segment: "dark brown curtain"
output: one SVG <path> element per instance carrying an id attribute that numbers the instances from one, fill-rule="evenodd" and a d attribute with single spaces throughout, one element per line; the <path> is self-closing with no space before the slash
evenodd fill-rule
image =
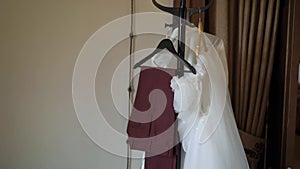
<path id="1" fill-rule="evenodd" d="M 231 0 L 229 6 L 235 6 L 235 10 L 229 13 L 230 18 L 235 26 L 229 30 L 229 36 L 234 37 L 228 45 L 232 48 L 228 58 L 231 59 L 232 82 L 231 84 L 232 98 L 237 124 L 241 134 L 245 149 L 249 159 L 250 165 L 254 168 L 262 168 L 258 163 L 263 160 L 265 137 L 265 121 L 268 105 L 268 101 L 273 65 L 274 56 L 277 34 L 279 9 L 280 5 L 280 0 L 241 0 L 237 1 Z"/>
<path id="2" fill-rule="evenodd" d="M 206 13 L 206 26 L 209 32 L 223 39 L 227 52 L 229 72 L 231 97 L 235 114 L 236 120 L 248 159 L 251 169 L 264 168 L 260 163 L 264 158 L 266 115 L 268 108 L 268 102 L 273 64 L 276 41 L 279 13 L 280 0 L 214 0 L 214 5 Z M 204 0 L 187 0 L 190 7 L 198 7 L 193 4 L 204 6 Z M 175 0 L 173 5 L 178 6 L 181 0 Z"/>

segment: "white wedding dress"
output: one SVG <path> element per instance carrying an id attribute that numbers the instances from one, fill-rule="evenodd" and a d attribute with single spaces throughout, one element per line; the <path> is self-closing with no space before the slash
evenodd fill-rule
<path id="1" fill-rule="evenodd" d="M 249 169 L 247 160 L 235 121 L 230 100 L 228 89 L 228 75 L 226 59 L 223 43 L 220 39 L 212 35 L 204 34 L 207 49 L 201 48 L 201 56 L 192 55 L 192 51 L 187 58 L 197 70 L 197 74 L 187 73 L 184 76 L 179 78 L 176 75 L 171 81 L 171 87 L 174 92 L 174 108 L 178 115 L 178 130 L 184 152 L 183 169 Z M 195 50 L 195 45 L 197 34 L 197 29 L 191 29 L 186 33 L 190 40 L 187 43 L 191 51 Z"/>

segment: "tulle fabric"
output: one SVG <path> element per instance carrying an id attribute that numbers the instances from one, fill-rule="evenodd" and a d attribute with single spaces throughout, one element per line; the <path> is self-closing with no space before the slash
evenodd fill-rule
<path id="1" fill-rule="evenodd" d="M 230 112 L 230 108 L 226 104 L 226 109 L 221 119 L 220 123 L 215 131 L 211 136 L 209 140 L 200 145 L 196 138 L 198 138 L 201 133 L 197 132 L 203 128 L 205 123 L 203 123 L 205 119 L 200 121 L 197 125 L 197 127 L 192 129 L 184 139 L 184 142 L 189 142 L 185 148 L 184 169 L 197 169 L 201 168 L 210 169 L 249 169 L 246 157 L 241 143 L 239 137 L 236 127 L 234 127 L 235 123 L 234 118 L 232 112 Z"/>

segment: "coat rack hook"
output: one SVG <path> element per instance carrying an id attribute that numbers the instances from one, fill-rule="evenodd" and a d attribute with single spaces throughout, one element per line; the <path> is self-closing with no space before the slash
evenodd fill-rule
<path id="1" fill-rule="evenodd" d="M 187 9 L 190 15 L 191 16 L 195 14 L 197 14 L 203 12 L 208 9 L 213 5 L 214 0 L 210 0 L 208 4 L 206 6 L 197 8 L 189 8 Z"/>
<path id="2" fill-rule="evenodd" d="M 152 0 L 153 4 L 158 8 L 163 11 L 167 12 L 173 15 L 178 16 L 179 10 L 179 8 L 173 8 L 164 6 L 160 4 L 155 0 Z"/>

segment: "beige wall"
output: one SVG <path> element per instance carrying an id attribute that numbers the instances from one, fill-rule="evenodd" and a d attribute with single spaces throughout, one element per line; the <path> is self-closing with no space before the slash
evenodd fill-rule
<path id="1" fill-rule="evenodd" d="M 101 149 L 92 142 L 83 131 L 76 117 L 72 101 L 72 75 L 77 56 L 86 40 L 103 25 L 116 18 L 129 14 L 130 0 L 109 1 L 98 0 L 0 0 L 0 71 L 1 78 L 0 89 L 1 93 L 0 106 L 0 169 L 7 169 L 119 169 L 126 168 L 126 159 L 112 155 Z M 112 106 L 109 99 L 104 96 L 108 86 L 105 79 L 110 77 L 109 73 L 98 74 L 97 95 L 101 104 Z M 155 11 L 150 0 L 137 0 L 137 11 Z M 118 47 L 118 51 L 112 52 L 117 54 L 128 53 L 128 45 L 126 41 Z M 147 42 L 152 45 L 157 44 L 158 37 L 154 37 Z M 117 57 L 105 61 L 108 65 L 118 61 Z M 119 125 L 127 125 L 123 120 Z M 114 110 L 110 107 L 106 107 L 107 110 Z M 171 2 L 166 0 L 165 4 Z M 124 99 L 124 104 L 128 103 Z M 105 69 L 105 66 L 99 68 Z"/>

